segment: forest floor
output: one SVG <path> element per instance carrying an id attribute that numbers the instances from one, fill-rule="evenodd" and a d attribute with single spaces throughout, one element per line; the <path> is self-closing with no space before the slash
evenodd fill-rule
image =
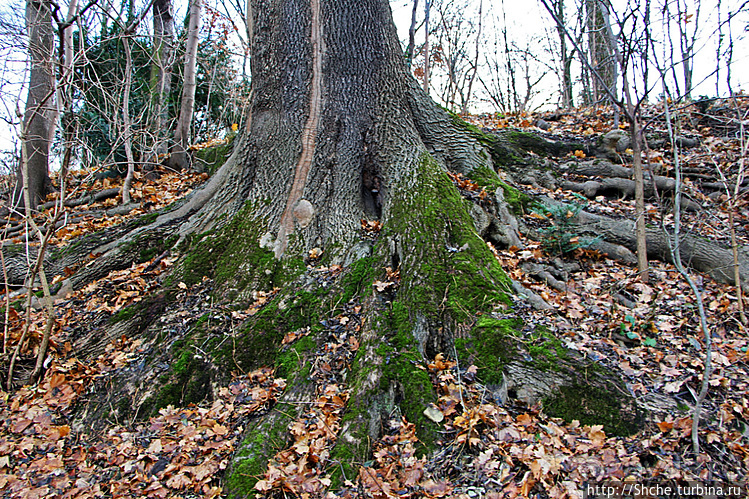
<path id="1" fill-rule="evenodd" d="M 704 366 L 706 348 L 693 292 L 672 265 L 652 260 L 650 282 L 642 282 L 634 268 L 582 248 L 559 255 L 544 240 L 523 240 L 525 247 L 496 250 L 496 255 L 510 275 L 550 303 L 554 309 L 540 312 L 519 301 L 515 311 L 527 325 L 545 325 L 565 346 L 621 374 L 633 394 L 652 411 L 640 432 L 630 437 L 608 436 L 601 426 L 567 422 L 547 416 L 541 407 L 512 402 L 500 407 L 476 377 L 476 366 L 458 366 L 445 354 L 425 363 L 439 397 L 427 416 L 443 425 L 436 453 L 422 457 L 414 425 L 395 413 L 370 462 L 362 463 L 357 476 L 347 477 L 342 489 L 326 490 L 337 463 L 326 461 L 347 396 L 345 386 L 322 386 L 315 409 L 293 425 L 287 448 L 277 454 L 256 486 L 258 497 L 430 497 L 491 498 L 516 497 L 585 498 L 586 486 L 621 480 L 635 487 L 650 483 L 668 487 L 702 484 L 745 485 L 749 470 L 749 333 L 739 321 L 735 288 L 696 274 L 713 340 L 713 371 L 699 426 L 700 455 L 693 455 L 691 433 L 694 403 Z M 57 300 L 50 356 L 41 382 L 0 394 L 0 496 L 33 498 L 144 497 L 221 497 L 221 479 L 249 419 L 267 410 L 285 387 L 270 368 L 236 375 L 228 385 L 214 387 L 212 400 L 198 406 L 164 408 L 148 420 L 113 418 L 96 431 L 76 425 L 71 415 L 90 394 L 93 384 L 101 386 L 115 371 L 145 358 L 144 339 L 120 337 L 97 358 L 77 358 L 71 335 L 112 316 L 158 289 L 175 261 L 171 256 L 116 272 Z M 705 194 L 700 183 L 714 180 L 716 163 L 730 172 L 743 157 L 739 141 L 716 124 L 692 126 L 691 132 L 700 136 L 701 145 L 685 151 L 688 193 L 703 209 L 685 213 L 684 226 L 713 240 L 728 241 L 726 198 Z M 129 218 L 165 207 L 203 182 L 207 175 L 162 171 L 159 178 L 136 178 L 132 195 L 140 207 L 123 216 L 103 213 L 120 202 L 114 197 L 69 209 L 72 222 L 58 229 L 52 243 L 60 246 L 89 231 L 104 230 Z M 235 321 L 256 313 L 270 298 L 261 292 L 252 307 L 240 312 L 209 300 L 212 282 L 206 279 L 192 287 L 179 283 L 177 319 L 188 325 L 206 314 Z M 318 365 L 329 368 L 358 347 L 355 334 L 361 324 L 361 307 L 353 302 L 325 322 L 331 333 Z M 582 110 L 559 116 L 543 116 L 548 136 L 593 138 L 613 128 L 612 117 L 603 111 Z M 632 217 L 633 200 L 600 196 L 587 201 L 570 192 L 518 185 L 523 192 L 585 205 L 586 210 L 621 217 Z M 4 289 L 3 370 L 27 323 L 20 292 Z M 571 264 L 563 291 L 521 271 L 522 262 L 553 263 L 556 258 Z M 538 116 L 472 116 L 466 119 L 489 130 L 510 126 L 537 132 Z M 31 364 L 45 326 L 45 312 L 34 307 L 29 314 L 30 333 L 21 348 L 22 369 Z M 69 188 L 93 193 L 118 187 L 120 180 L 93 180 L 93 172 L 81 171 L 73 175 Z M 749 245 L 749 209 L 746 199 L 734 211 L 740 244 Z M 526 225 L 542 228 L 554 223 L 546 214 L 530 211 L 522 215 Z M 334 281 L 341 268 L 310 266 L 309 273 Z M 663 148 L 648 153 L 667 168 L 672 152 Z M 646 208 L 650 222 L 660 224 L 661 210 L 653 203 Z M 376 282 L 377 292 L 397 284 L 397 274 L 390 283 Z M 521 338 L 529 350 L 544 338 Z M 23 243 L 22 231 L 6 239 Z M 577 154 L 553 161 L 582 160 Z M 298 339 L 290 333 L 284 343 Z"/>

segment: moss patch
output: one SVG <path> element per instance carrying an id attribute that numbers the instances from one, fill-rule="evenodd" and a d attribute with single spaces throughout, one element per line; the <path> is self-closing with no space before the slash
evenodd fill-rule
<path id="1" fill-rule="evenodd" d="M 617 396 L 618 392 L 614 386 L 606 389 L 588 384 L 575 384 L 560 388 L 559 392 L 544 399 L 543 404 L 544 409 L 548 414 L 562 418 L 567 421 L 579 420 L 581 424 L 588 425 L 602 424 L 608 434 L 618 436 L 629 436 L 639 431 L 642 421 L 642 417 L 638 409 L 631 410 L 622 408 L 622 396 Z"/>
<path id="2" fill-rule="evenodd" d="M 369 289 L 375 279 L 378 272 L 377 265 L 378 260 L 374 257 L 365 257 L 354 262 L 342 277 L 340 283 L 341 295 L 340 302 L 345 303 L 360 295 L 365 289 Z"/>
<path id="3" fill-rule="evenodd" d="M 161 254 L 175 245 L 178 239 L 176 235 L 163 239 L 152 234 L 147 233 L 137 236 L 134 240 L 123 245 L 122 250 L 127 253 L 136 253 L 136 263 L 143 263 Z"/>
<path id="4" fill-rule="evenodd" d="M 267 468 L 268 461 L 279 451 L 286 447 L 289 442 L 287 427 L 295 419 L 296 409 L 288 404 L 279 404 L 273 410 L 271 415 L 267 416 L 246 433 L 233 458 L 231 467 L 225 479 L 225 490 L 229 498 L 238 498 L 251 497 L 254 491 L 254 486 L 263 476 Z"/>
<path id="5" fill-rule="evenodd" d="M 499 305 L 508 306 L 512 303 L 506 293 L 510 286 L 509 279 L 482 239 L 476 234 L 473 223 L 458 191 L 450 179 L 429 155 L 425 154 L 421 159 L 416 176 L 417 189 L 401 188 L 402 198 L 394 200 L 390 216 L 380 236 L 387 240 L 400 241 L 401 266 L 403 277 L 397 298 L 412 315 L 417 312 L 438 323 L 445 318 L 463 322 L 478 313 L 491 311 Z"/>
<path id="6" fill-rule="evenodd" d="M 498 384 L 503 381 L 503 366 L 516 355 L 517 351 L 515 344 L 510 337 L 520 328 L 522 322 L 518 319 L 496 319 L 488 317 L 481 317 L 471 331 L 468 338 L 460 338 L 456 340 L 455 344 L 461 364 L 467 366 L 474 364 L 478 369 L 478 375 L 485 383 Z"/>
<path id="7" fill-rule="evenodd" d="M 142 404 L 140 412 L 141 417 L 146 417 L 157 414 L 159 409 L 169 406 L 182 407 L 192 404 L 197 404 L 206 400 L 210 400 L 212 396 L 211 385 L 211 378 L 209 366 L 205 361 L 194 354 L 189 346 L 179 349 L 174 361 L 170 367 L 170 370 L 159 378 L 160 386 L 156 394 L 148 399 Z"/>
<path id="8" fill-rule="evenodd" d="M 233 149 L 233 143 L 237 133 L 232 133 L 227 138 L 227 142 L 219 145 L 202 149 L 195 151 L 194 156 L 196 163 L 200 166 L 210 175 L 212 175 L 224 164 L 231 154 Z"/>
<path id="9" fill-rule="evenodd" d="M 261 366 L 274 365 L 281 361 L 281 367 L 287 363 L 279 360 L 279 349 L 284 335 L 288 332 L 310 327 L 312 334 L 322 330 L 320 321 L 324 308 L 322 304 L 327 294 L 325 290 L 319 288 L 314 291 L 299 290 L 294 295 L 280 295 L 276 297 L 255 315 L 247 321 L 240 334 L 223 344 L 216 353 L 215 362 L 222 369 L 233 370 L 237 369 L 246 372 Z M 306 345 L 309 340 L 300 340 L 302 345 Z"/>
<path id="10" fill-rule="evenodd" d="M 560 361 L 568 360 L 568 354 L 566 350 L 559 339 L 546 329 L 539 327 L 531 337 L 530 341 L 527 346 L 528 352 L 533 360 L 531 361 L 534 368 L 545 370 L 560 370 Z"/>
<path id="11" fill-rule="evenodd" d="M 531 197 L 512 186 L 501 180 L 497 174 L 487 167 L 483 166 L 471 171 L 467 176 L 488 192 L 493 194 L 496 190 L 501 188 L 504 196 L 505 201 L 509 206 L 511 211 L 517 215 L 523 214 L 528 211 L 533 201 Z"/>
<path id="12" fill-rule="evenodd" d="M 179 278 L 188 285 L 199 282 L 204 275 L 214 279 L 218 288 L 223 290 L 224 298 L 233 299 L 242 295 L 245 290 L 268 290 L 291 282 L 306 269 L 302 258 L 290 258 L 276 259 L 272 251 L 259 245 L 259 241 L 264 224 L 254 217 L 252 206 L 248 203 L 230 222 L 218 230 L 195 237 L 189 244 L 183 263 L 177 271 Z"/>

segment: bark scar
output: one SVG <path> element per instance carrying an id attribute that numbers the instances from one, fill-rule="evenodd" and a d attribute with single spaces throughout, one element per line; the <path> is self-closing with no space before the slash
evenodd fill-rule
<path id="1" fill-rule="evenodd" d="M 294 208 L 302 196 L 314 158 L 319 121 L 322 105 L 321 91 L 322 77 L 322 26 L 320 22 L 320 0 L 311 0 L 312 17 L 311 22 L 312 62 L 312 78 L 310 94 L 310 109 L 308 118 L 302 132 L 302 152 L 296 167 L 294 178 L 284 211 L 280 220 L 278 236 L 275 242 L 274 251 L 276 258 L 280 258 L 286 250 L 288 243 L 288 235 L 294 231 Z"/>

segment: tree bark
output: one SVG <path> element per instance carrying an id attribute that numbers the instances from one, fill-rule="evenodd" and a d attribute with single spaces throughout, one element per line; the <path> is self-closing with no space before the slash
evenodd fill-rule
<path id="1" fill-rule="evenodd" d="M 134 160 L 132 148 L 132 131 L 129 104 L 131 92 L 132 76 L 132 54 L 130 44 L 130 39 L 131 33 L 126 30 L 122 36 L 122 41 L 126 59 L 124 88 L 123 91 L 121 115 L 122 115 L 122 131 L 127 163 L 127 172 L 121 190 L 122 202 L 126 205 L 131 202 L 130 190 L 134 174 Z"/>
<path id="2" fill-rule="evenodd" d="M 29 88 L 26 100 L 23 120 L 25 147 L 27 158 L 19 163 L 14 199 L 15 207 L 24 202 L 22 192 L 23 186 L 21 165 L 27 164 L 28 187 L 33 210 L 44 199 L 51 187 L 48 169 L 49 152 L 54 132 L 54 121 L 56 114 L 54 95 L 54 62 L 53 58 L 54 40 L 50 3 L 46 0 L 28 0 L 26 6 L 26 21 L 29 40 L 30 69 L 29 76 Z"/>
<path id="3" fill-rule="evenodd" d="M 202 0 L 191 0 L 190 7 L 190 14 L 185 57 L 184 76 L 180 112 L 176 127 L 174 138 L 174 144 L 172 148 L 169 163 L 172 168 L 182 169 L 189 167 L 190 163 L 188 153 L 188 149 L 195 102 L 197 53 L 199 42 L 199 34 L 202 4 Z"/>
<path id="4" fill-rule="evenodd" d="M 561 93 L 561 107 L 565 109 L 572 108 L 573 102 L 573 90 L 571 72 L 572 63 L 574 56 L 574 52 L 569 52 L 567 46 L 567 41 L 565 21 L 565 7 L 564 0 L 557 0 L 551 3 L 556 12 L 556 27 L 559 40 L 559 44 L 561 71 L 560 79 Z"/>

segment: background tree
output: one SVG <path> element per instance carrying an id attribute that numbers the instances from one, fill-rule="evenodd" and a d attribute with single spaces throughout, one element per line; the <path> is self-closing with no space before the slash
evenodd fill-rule
<path id="1" fill-rule="evenodd" d="M 54 32 L 52 24 L 51 3 L 46 0 L 28 0 L 26 6 L 26 21 L 28 36 L 28 49 L 30 60 L 29 82 L 24 114 L 22 140 L 25 152 L 17 170 L 17 179 L 14 200 L 15 206 L 23 202 L 22 192 L 25 186 L 28 190 L 31 205 L 34 209 L 45 197 L 51 187 L 49 175 L 49 154 L 55 127 L 56 108 L 55 101 L 55 86 L 54 79 L 55 69 L 53 57 L 54 47 Z M 27 185 L 22 179 L 27 175 Z M 26 172 L 22 171 L 25 164 Z"/>
<path id="2" fill-rule="evenodd" d="M 585 0 L 586 23 L 588 38 L 588 48 L 590 64 L 598 76 L 590 79 L 594 102 L 599 103 L 608 99 L 610 95 L 617 96 L 618 62 L 615 55 L 616 44 L 611 27 L 609 7 L 607 1 L 597 0 Z"/>
<path id="3" fill-rule="evenodd" d="M 185 54 L 181 102 L 174 135 L 174 144 L 172 148 L 169 163 L 172 168 L 183 169 L 189 166 L 189 158 L 187 151 L 189 144 L 191 127 L 195 105 L 196 72 L 202 4 L 202 0 L 191 0 L 190 5 L 189 22 Z"/>
<path id="4" fill-rule="evenodd" d="M 443 84 L 437 84 L 442 89 L 438 90 L 441 100 L 448 109 L 467 113 L 473 96 L 473 86 L 479 67 L 479 59 L 481 54 L 483 1 L 479 1 L 476 12 L 467 3 L 456 0 L 450 0 L 436 4 L 435 9 L 438 19 L 435 35 L 437 39 L 437 44 L 434 56 L 445 76 Z"/>
<path id="5" fill-rule="evenodd" d="M 489 11 L 492 29 L 487 35 L 489 44 L 485 42 L 482 51 L 483 65 L 477 76 L 482 88 L 484 100 L 503 113 L 519 113 L 529 110 L 538 104 L 533 102 L 533 98 L 541 92 L 540 88 L 543 80 L 548 74 L 553 74 L 548 65 L 541 62 L 541 58 L 532 52 L 542 46 L 541 37 L 536 34 L 513 38 L 511 34 L 512 30 L 506 14 L 504 2 L 492 5 Z"/>
<path id="6" fill-rule="evenodd" d="M 573 97 L 572 64 L 574 57 L 574 52 L 567 49 L 566 25 L 567 19 L 564 0 L 555 0 L 550 3 L 556 14 L 557 20 L 556 27 L 559 43 L 559 52 L 561 99 L 560 103 L 563 108 L 571 108 L 573 105 Z"/>
<path id="7" fill-rule="evenodd" d="M 417 26 L 417 20 L 418 0 L 413 0 L 413 6 L 411 16 L 411 21 L 409 27 L 409 33 L 408 44 L 405 53 L 406 63 L 410 70 L 410 68 L 413 60 L 415 47 L 415 34 Z"/>
<path id="8" fill-rule="evenodd" d="M 153 59 L 151 63 L 151 75 L 150 90 L 152 98 L 152 115 L 151 119 L 155 145 L 155 154 L 161 154 L 166 153 L 167 149 L 162 141 L 163 130 L 169 122 L 169 99 L 172 83 L 172 69 L 174 62 L 174 16 L 172 0 L 154 0 L 152 5 L 153 21 Z"/>

